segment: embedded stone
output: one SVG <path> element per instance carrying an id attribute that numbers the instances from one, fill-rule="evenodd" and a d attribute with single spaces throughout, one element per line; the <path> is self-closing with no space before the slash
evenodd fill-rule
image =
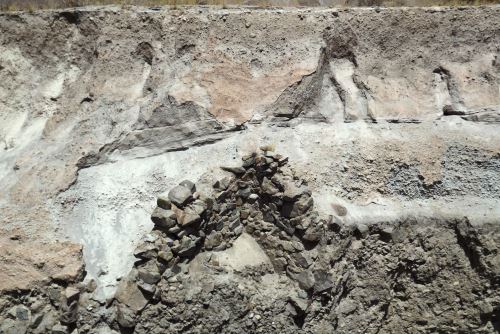
<path id="1" fill-rule="evenodd" d="M 68 304 L 76 300 L 78 300 L 80 292 L 79 290 L 73 287 L 67 287 L 64 293 Z"/>
<path id="2" fill-rule="evenodd" d="M 52 334 L 67 334 L 68 328 L 67 326 L 63 326 L 63 325 L 58 324 L 52 327 Z"/>
<path id="3" fill-rule="evenodd" d="M 204 245 L 205 249 L 210 250 L 218 246 L 222 243 L 223 239 L 222 233 L 221 232 L 213 231 L 206 237 Z"/>
<path id="4" fill-rule="evenodd" d="M 75 299 L 71 304 L 67 305 L 62 305 L 62 312 L 63 312 L 60 317 L 60 322 L 64 325 L 70 325 L 76 323 L 78 319 L 78 303 Z"/>
<path id="5" fill-rule="evenodd" d="M 134 312 L 125 306 L 123 305 L 118 305 L 117 308 L 116 319 L 120 326 L 126 328 L 132 328 L 136 325 Z"/>

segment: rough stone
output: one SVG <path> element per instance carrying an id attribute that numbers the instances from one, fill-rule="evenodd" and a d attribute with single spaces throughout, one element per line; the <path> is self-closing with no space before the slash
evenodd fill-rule
<path id="1" fill-rule="evenodd" d="M 232 173 L 239 176 L 245 174 L 246 171 L 245 168 L 241 167 L 227 167 L 225 166 L 220 168 L 223 170 Z"/>
<path id="2" fill-rule="evenodd" d="M 170 190 L 168 194 L 168 199 L 179 208 L 182 208 L 189 202 L 193 199 L 191 190 L 190 189 L 180 185 L 178 185 Z"/>
<path id="3" fill-rule="evenodd" d="M 51 333 L 54 334 L 67 334 L 68 332 L 68 328 L 67 326 L 59 325 L 55 325 L 52 329 Z"/>
<path id="4" fill-rule="evenodd" d="M 65 290 L 64 294 L 67 302 L 69 304 L 74 301 L 79 299 L 80 292 L 77 288 L 71 287 L 67 287 Z"/>
<path id="5" fill-rule="evenodd" d="M 170 210 L 172 206 L 171 203 L 171 202 L 168 197 L 168 194 L 162 194 L 157 197 L 157 206 L 165 210 Z"/>
<path id="6" fill-rule="evenodd" d="M 134 312 L 125 306 L 119 304 L 117 307 L 116 318 L 117 316 L 117 321 L 121 327 L 128 328 L 133 328 L 135 325 Z"/>
<path id="7" fill-rule="evenodd" d="M 115 295 L 115 299 L 124 304 L 130 307 L 133 311 L 137 312 L 140 311 L 147 305 L 148 301 L 141 292 L 138 288 L 136 284 L 127 280 L 125 280 L 119 284 L 117 291 Z"/>
<path id="8" fill-rule="evenodd" d="M 184 187 L 188 189 L 193 195 L 196 191 L 196 187 L 195 183 L 192 182 L 188 180 L 185 180 L 181 182 L 180 181 L 179 185 Z"/>

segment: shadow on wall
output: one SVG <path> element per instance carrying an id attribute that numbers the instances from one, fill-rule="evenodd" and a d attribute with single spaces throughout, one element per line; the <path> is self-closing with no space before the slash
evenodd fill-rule
<path id="1" fill-rule="evenodd" d="M 30 11 L 40 9 L 65 8 L 77 7 L 93 5 L 126 5 L 159 6 L 163 5 L 172 6 L 207 5 L 227 7 L 228 6 L 254 6 L 262 8 L 269 7 L 304 7 L 308 6 L 319 7 L 366 7 L 381 6 L 385 7 L 410 6 L 462 6 L 496 4 L 498 0 L 3 0 L 0 4 L 0 11 L 7 11 L 26 10 Z"/>

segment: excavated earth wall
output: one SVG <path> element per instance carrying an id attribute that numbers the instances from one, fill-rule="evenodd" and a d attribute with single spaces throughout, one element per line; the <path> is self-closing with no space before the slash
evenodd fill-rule
<path id="1" fill-rule="evenodd" d="M 0 333 L 128 333 L 227 332 L 384 333 L 388 332 L 491 333 L 500 329 L 500 239 L 500 89 L 499 84 L 500 6 L 443 8 L 267 9 L 194 7 L 177 9 L 110 6 L 52 11 L 0 13 L 0 238 Z M 190 199 L 173 207 L 166 196 L 156 197 L 188 179 L 177 191 Z M 273 150 L 290 159 L 277 158 Z"/>

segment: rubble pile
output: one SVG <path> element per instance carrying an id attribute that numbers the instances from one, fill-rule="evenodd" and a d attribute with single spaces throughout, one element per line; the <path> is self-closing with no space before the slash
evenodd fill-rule
<path id="1" fill-rule="evenodd" d="M 338 229 L 339 225 L 333 222 L 333 217 L 321 219 L 318 213 L 312 210 L 313 199 L 305 181 L 298 178 L 287 165 L 287 158 L 269 151 L 265 151 L 261 154 L 254 153 L 243 157 L 242 167 L 221 167 L 232 174 L 214 183 L 214 198 L 196 192 L 196 185 L 186 180 L 158 198 L 156 207 L 151 218 L 155 225 L 154 230 L 137 249 L 135 253 L 141 286 L 147 291 L 151 290 L 150 284 L 157 283 L 164 272 L 179 263 L 187 261 L 201 251 L 221 251 L 231 246 L 233 240 L 245 231 L 253 235 L 268 253 L 276 270 L 293 272 L 298 267 L 307 267 L 308 260 L 293 254 L 303 251 L 305 247 L 313 248 L 320 240 L 328 226 Z M 157 267 L 159 271 L 153 275 L 145 273 Z"/>

